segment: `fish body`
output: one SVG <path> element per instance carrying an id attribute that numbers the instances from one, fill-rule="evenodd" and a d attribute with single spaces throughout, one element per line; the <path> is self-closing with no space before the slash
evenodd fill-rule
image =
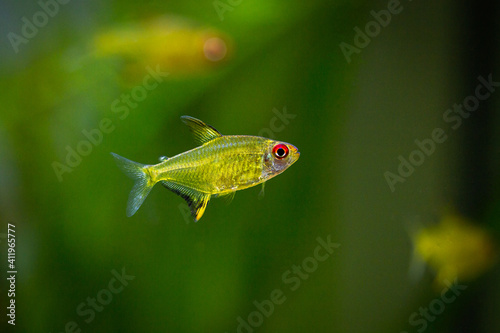
<path id="1" fill-rule="evenodd" d="M 421 228 L 414 234 L 413 239 L 415 250 L 415 256 L 422 262 L 424 262 L 436 272 L 435 286 L 439 289 L 445 286 L 447 281 L 451 282 L 456 278 L 462 281 L 470 281 L 476 278 L 485 272 L 495 264 L 497 260 L 497 253 L 496 246 L 489 232 L 485 229 L 458 215 L 445 215 L 439 223 L 431 227 Z"/>
<path id="2" fill-rule="evenodd" d="M 234 135 L 223 136 L 214 128 L 195 118 L 184 116 L 180 118 L 189 126 L 195 137 L 202 145 L 198 147 L 170 158 L 164 158 L 162 162 L 154 165 L 145 165 L 130 161 L 116 154 L 112 153 L 118 165 L 127 175 L 136 181 L 130 195 L 127 210 L 127 215 L 132 216 L 140 206 L 153 186 L 159 183 L 185 199 L 190 207 L 196 222 L 201 218 L 211 197 L 224 196 L 233 196 L 235 191 L 245 189 L 265 182 L 283 172 L 299 158 L 300 154 L 295 146 L 287 143 L 256 136 Z"/>
<path id="3" fill-rule="evenodd" d="M 163 72 L 167 72 L 174 77 L 192 74 L 199 74 L 221 63 L 226 60 L 230 51 L 230 39 L 222 33 L 212 28 L 206 27 L 200 27 L 187 20 L 172 16 L 162 16 L 138 23 L 127 24 L 101 32 L 94 37 L 92 43 L 93 54 L 99 58 L 117 58 L 122 60 L 125 64 L 124 72 L 130 76 L 139 75 L 140 79 L 144 75 L 144 71 L 147 66 L 154 68 L 159 66 Z"/>

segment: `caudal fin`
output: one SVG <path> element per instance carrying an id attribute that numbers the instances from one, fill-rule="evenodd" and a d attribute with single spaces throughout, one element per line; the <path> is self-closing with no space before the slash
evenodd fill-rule
<path id="1" fill-rule="evenodd" d="M 424 227 L 421 222 L 417 216 L 416 216 L 406 221 L 405 227 L 410 239 L 412 246 L 412 252 L 410 260 L 410 264 L 408 270 L 409 278 L 411 282 L 416 283 L 421 280 L 425 272 L 426 268 L 425 263 L 419 254 L 417 248 L 417 239 L 419 231 Z"/>
<path id="2" fill-rule="evenodd" d="M 135 214 L 144 201 L 154 185 L 150 175 L 146 172 L 145 165 L 127 159 L 114 153 L 111 153 L 115 159 L 117 165 L 126 175 L 134 180 L 134 185 L 129 195 L 126 214 L 129 217 Z"/>

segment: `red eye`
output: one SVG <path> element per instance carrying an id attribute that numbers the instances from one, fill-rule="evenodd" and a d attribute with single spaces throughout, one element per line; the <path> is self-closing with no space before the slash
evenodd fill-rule
<path id="1" fill-rule="evenodd" d="M 288 155 L 289 151 L 288 147 L 286 145 L 282 144 L 277 144 L 277 145 L 273 147 L 273 153 L 276 158 L 281 159 L 285 158 Z"/>

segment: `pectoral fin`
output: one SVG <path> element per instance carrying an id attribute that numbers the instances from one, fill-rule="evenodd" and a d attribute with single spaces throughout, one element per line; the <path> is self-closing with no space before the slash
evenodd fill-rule
<path id="1" fill-rule="evenodd" d="M 189 128 L 193 134 L 195 138 L 195 140 L 201 144 L 208 142 L 223 135 L 213 127 L 204 123 L 204 122 L 198 119 L 188 116 L 182 116 L 181 119 Z"/>
<path id="2" fill-rule="evenodd" d="M 161 181 L 161 184 L 167 188 L 180 196 L 185 199 L 190 209 L 195 222 L 197 222 L 203 215 L 210 199 L 211 195 L 209 194 L 200 192 L 188 187 L 172 182 L 165 181 Z"/>
<path id="3" fill-rule="evenodd" d="M 226 194 L 220 195 L 218 197 L 222 198 L 227 205 L 229 205 L 233 200 L 235 196 L 236 191 L 233 191 Z"/>

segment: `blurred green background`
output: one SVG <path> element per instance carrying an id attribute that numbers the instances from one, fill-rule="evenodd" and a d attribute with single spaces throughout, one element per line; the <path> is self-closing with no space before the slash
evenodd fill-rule
<path id="1" fill-rule="evenodd" d="M 429 270 L 415 282 L 408 275 L 413 250 L 406 224 L 416 219 L 425 224 L 436 223 L 449 207 L 497 233 L 500 214 L 499 173 L 500 122 L 497 91 L 454 132 L 441 118 L 446 110 L 474 92 L 478 76 L 498 78 L 498 6 L 493 1 L 480 5 L 470 1 L 403 1 L 389 23 L 347 62 L 339 44 L 354 44 L 355 30 L 374 20 L 370 12 L 388 9 L 388 1 L 142 1 L 69 1 L 15 53 L 8 33 L 20 34 L 24 17 L 31 19 L 41 8 L 37 2 L 1 0 L 0 93 L 0 167 L 1 271 L 2 332 L 211 332 L 500 332 L 500 283 L 498 267 L 467 283 L 467 290 L 424 327 L 410 324 L 409 317 L 441 295 L 432 288 L 433 272 Z M 195 147 L 187 127 L 178 119 L 182 114 L 199 118 L 225 134 L 259 135 L 271 127 L 277 111 L 296 116 L 274 133 L 276 138 L 296 145 L 302 154 L 298 162 L 280 176 L 268 182 L 264 199 L 258 200 L 259 187 L 238 192 L 230 206 L 213 199 L 198 224 L 184 218 L 181 198 L 159 186 L 155 187 L 137 214 L 128 219 L 124 213 L 132 182 L 116 167 L 110 151 L 142 163 L 156 163 L 159 156 L 171 156 Z M 135 87 L 120 76 L 120 60 L 88 58 L 88 45 L 95 36 L 114 27 L 161 15 L 173 15 L 219 31 L 231 40 L 231 57 L 218 67 L 184 77 L 165 79 L 122 120 L 111 110 L 112 102 Z M 399 154 L 406 157 L 416 148 L 414 140 L 429 138 L 434 128 L 443 127 L 449 138 L 392 193 L 384 177 L 385 171 L 397 172 Z M 64 173 L 60 182 L 53 168 L 53 161 L 65 163 L 67 145 L 75 149 L 85 137 L 81 131 L 96 129 L 105 117 L 115 126 L 70 173 Z M 7 223 L 16 224 L 17 265 L 16 326 L 7 325 L 6 243 Z M 320 237 L 341 245 L 303 279 L 294 291 L 282 275 L 314 254 Z M 268 315 L 253 315 L 254 327 L 241 327 L 239 316 L 248 322 L 258 303 L 269 300 L 274 289 L 280 289 L 286 299 Z M 112 279 L 123 270 L 134 278 L 117 294 L 108 292 Z M 77 310 L 89 310 L 88 297 L 106 302 L 92 317 Z M 222 3 L 229 8 L 220 15 L 214 5 Z"/>

